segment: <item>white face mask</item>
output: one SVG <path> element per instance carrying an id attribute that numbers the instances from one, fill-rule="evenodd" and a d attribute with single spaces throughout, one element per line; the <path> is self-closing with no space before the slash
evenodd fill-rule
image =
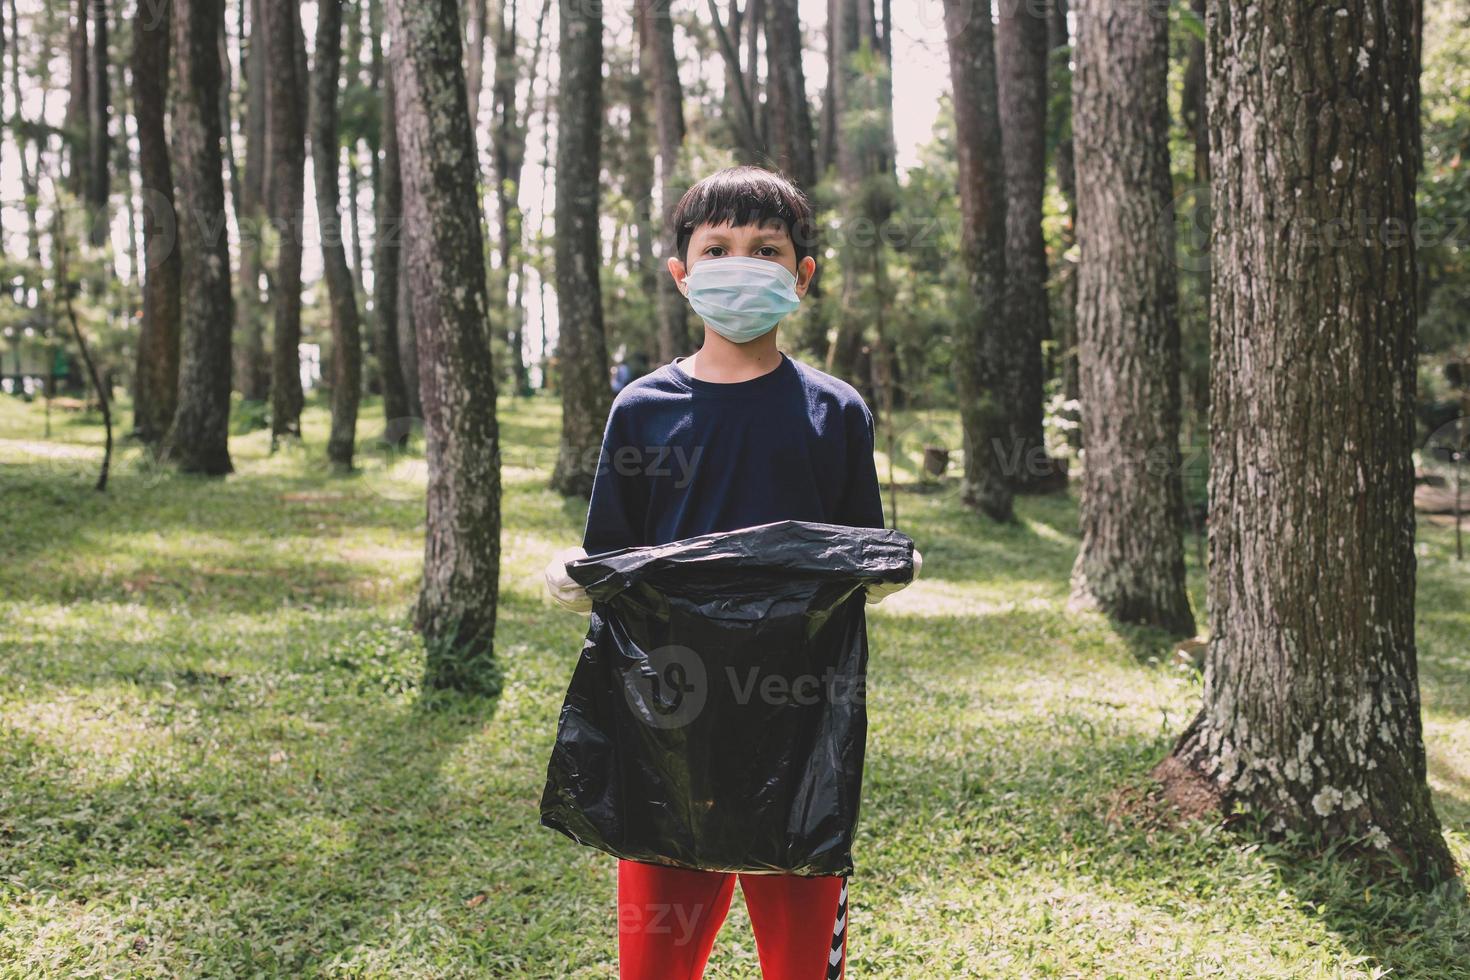
<path id="1" fill-rule="evenodd" d="M 796 277 L 782 265 L 771 260 L 736 256 L 702 259 L 694 264 L 685 279 L 686 294 L 692 308 L 713 331 L 735 343 L 746 343 L 768 333 L 786 315 L 798 308 L 801 298 L 795 293 Z"/>

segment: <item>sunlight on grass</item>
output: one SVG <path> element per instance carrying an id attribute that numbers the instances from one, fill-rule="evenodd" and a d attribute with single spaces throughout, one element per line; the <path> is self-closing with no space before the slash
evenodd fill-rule
<path id="1" fill-rule="evenodd" d="M 91 492 L 101 439 L 97 417 L 54 415 L 48 441 L 40 407 L 0 397 L 0 473 L 9 519 L 0 554 L 0 977 L 140 976 L 605 977 L 616 973 L 614 862 L 538 825 L 538 803 L 561 701 L 587 625 L 542 596 L 541 568 L 556 550 L 579 542 L 587 506 L 546 489 L 560 426 L 552 399 L 500 399 L 505 522 L 496 644 L 506 678 L 497 701 L 420 692 L 423 651 L 408 622 L 423 559 L 423 458 L 380 454 L 381 407 L 370 399 L 359 427 L 362 470 L 342 478 L 325 465 L 326 409 L 314 402 L 304 416 L 306 440 L 272 449 L 262 429 L 232 437 L 233 475 L 209 482 L 150 467 L 140 449 L 123 442 L 108 494 Z M 853 976 L 1293 977 L 1470 976 L 1470 916 L 1461 904 L 1363 883 L 1345 863 L 1121 807 L 1199 705 L 1200 678 L 1173 665 L 1168 641 L 1065 609 L 1076 536 L 1076 494 L 1018 500 L 1018 523 L 996 528 L 962 509 L 953 484 L 917 485 L 923 444 L 959 445 L 954 417 L 932 411 L 911 418 L 900 445 L 899 523 L 926 555 L 920 581 L 869 610 L 868 758 L 851 896 Z M 1419 640 L 1431 785 L 1455 855 L 1470 863 L 1470 572 L 1452 561 L 1447 531 L 1421 528 Z M 755 976 L 758 960 L 738 896 L 711 961 L 710 976 Z M 1204 577 L 1190 542 L 1189 585 L 1201 610 Z"/>

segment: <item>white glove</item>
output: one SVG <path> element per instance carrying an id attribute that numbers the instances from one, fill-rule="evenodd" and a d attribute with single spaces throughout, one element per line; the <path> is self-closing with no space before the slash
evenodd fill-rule
<path id="1" fill-rule="evenodd" d="M 918 578 L 922 565 L 922 555 L 916 547 L 913 552 L 913 575 L 910 581 L 891 583 L 886 582 L 870 584 L 866 588 L 866 601 L 870 604 L 875 604 L 887 597 L 905 588 Z"/>
<path id="2" fill-rule="evenodd" d="M 569 610 L 580 613 L 590 612 L 594 604 L 583 587 L 572 579 L 568 574 L 565 567 L 566 563 L 587 556 L 586 550 L 578 546 L 558 550 L 547 565 L 544 574 L 547 594 L 551 600 Z"/>

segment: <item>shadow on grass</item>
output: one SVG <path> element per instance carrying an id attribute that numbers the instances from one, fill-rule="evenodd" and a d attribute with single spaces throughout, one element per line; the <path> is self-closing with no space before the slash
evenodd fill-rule
<path id="1" fill-rule="evenodd" d="M 1225 831 L 1207 820 L 1182 822 L 1149 792 L 1148 770 L 1169 748 L 1168 738 L 1110 728 L 1093 715 L 1068 713 L 1051 718 L 1046 735 L 998 727 L 964 743 L 942 766 L 931 756 L 877 751 L 869 754 L 857 858 L 862 870 L 901 887 L 917 870 L 900 863 L 943 825 L 945 850 L 929 850 L 925 875 L 944 880 L 952 876 L 1011 878 L 1037 886 L 1036 904 L 1044 904 L 1060 892 L 1077 893 L 1079 905 L 1108 921 L 1123 906 L 1138 906 L 1148 916 L 1186 928 L 1206 928 L 1192 913 L 1181 914 L 1180 894 L 1187 894 L 1190 909 L 1214 909 L 1224 919 L 1236 908 L 1259 908 L 1285 892 L 1304 923 L 1336 937 L 1348 954 L 1365 957 L 1397 976 L 1465 977 L 1470 974 L 1470 909 L 1455 885 L 1427 895 L 1406 882 L 1369 878 L 1359 861 L 1330 849 L 1312 849 L 1299 842 L 1275 842 L 1253 831 Z"/>

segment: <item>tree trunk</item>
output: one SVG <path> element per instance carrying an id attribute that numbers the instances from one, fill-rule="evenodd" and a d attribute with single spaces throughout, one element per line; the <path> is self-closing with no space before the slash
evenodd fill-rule
<path id="1" fill-rule="evenodd" d="M 1074 105 L 1080 245 L 1078 335 L 1085 457 L 1081 513 L 1082 542 L 1072 578 L 1073 607 L 1097 607 L 1118 621 L 1153 626 L 1178 636 L 1193 636 L 1195 625 L 1185 587 L 1183 547 L 1184 513 L 1179 458 L 1179 335 L 1168 144 L 1167 89 L 1168 48 L 1167 19 L 1130 0 L 1095 0 L 1079 9 Z"/>
<path id="2" fill-rule="evenodd" d="M 529 375 L 521 344 L 521 311 L 511 301 L 511 279 L 516 267 L 516 253 L 520 246 L 522 217 L 519 205 L 519 186 L 525 158 L 525 127 L 516 96 L 518 78 L 517 35 L 514 4 L 501 3 L 491 26 L 496 51 L 492 91 L 492 116 L 491 145 L 498 215 L 498 247 L 501 259 L 498 274 L 493 279 L 493 298 L 496 308 L 506 310 L 509 323 L 506 337 L 514 389 L 518 394 L 529 390 Z"/>
<path id="3" fill-rule="evenodd" d="M 552 488 L 565 495 L 590 496 L 611 397 L 601 304 L 599 226 L 600 142 L 602 123 L 602 26 L 600 9 L 579 6 L 574 0 L 561 0 L 559 57 L 560 73 L 555 202 L 555 275 L 560 328 L 558 350 L 562 414 L 560 449 L 551 482 Z"/>
<path id="4" fill-rule="evenodd" d="M 889 299 L 877 285 L 883 281 L 882 230 L 892 212 L 897 187 L 893 167 L 891 87 L 881 77 L 887 71 L 885 42 L 877 31 L 872 0 L 839 0 L 834 9 L 838 18 L 834 35 L 841 53 L 832 104 L 836 114 L 837 174 L 844 203 L 842 223 L 842 282 L 839 314 L 834 338 L 827 353 L 827 370 L 853 380 L 860 389 L 868 389 L 872 371 L 865 366 L 872 356 L 867 327 L 876 322 L 876 311 Z M 865 49 L 885 63 L 876 70 L 866 69 L 857 56 Z M 873 285 L 864 286 L 865 274 Z"/>
<path id="5" fill-rule="evenodd" d="M 40 148 L 37 144 L 37 167 L 31 168 L 28 158 L 28 146 L 32 142 L 27 136 L 28 124 L 23 112 L 24 90 L 22 85 L 19 61 L 20 37 L 16 0 L 7 0 L 10 19 L 11 41 L 10 77 L 16 127 L 12 135 L 17 151 L 17 159 L 26 216 L 27 242 L 27 254 L 33 269 L 39 269 L 41 263 L 40 232 L 37 211 L 39 194 L 36 173 L 40 164 Z M 33 271 L 26 270 L 22 281 L 29 285 Z M 43 96 L 42 108 L 47 102 Z"/>
<path id="6" fill-rule="evenodd" d="M 654 253 L 654 241 L 657 236 L 652 199 L 655 173 L 654 140 L 648 110 L 648 70 L 646 52 L 640 43 L 635 56 L 637 63 L 631 66 L 624 79 L 623 100 L 627 106 L 628 120 L 624 167 L 625 193 L 632 206 L 638 291 L 651 300 L 657 297 L 659 273 Z M 630 341 L 650 353 L 656 346 L 656 328 L 653 345 L 646 345 L 645 336 L 641 330 Z"/>
<path id="7" fill-rule="evenodd" d="M 1067 207 L 1060 231 L 1059 261 L 1055 273 L 1058 279 L 1057 325 L 1056 332 L 1064 396 L 1071 402 L 1080 398 L 1076 345 L 1077 275 L 1073 248 L 1075 241 L 1077 205 L 1072 129 L 1072 101 L 1071 40 L 1069 34 L 1067 0 L 1054 0 L 1049 13 L 1049 43 L 1052 50 L 1052 104 L 1056 109 L 1050 124 L 1054 137 L 1053 163 L 1058 191 Z M 1080 444 L 1080 439 L 1074 438 L 1074 444 Z"/>
<path id="8" fill-rule="evenodd" d="M 267 192 L 272 226 L 276 235 L 277 261 L 271 289 L 274 312 L 271 389 L 271 426 L 272 442 L 285 435 L 299 436 L 303 396 L 298 348 L 301 336 L 301 275 L 303 244 L 303 214 L 305 135 L 301 91 L 309 80 L 298 72 L 297 50 L 299 30 L 294 0 L 262 0 L 267 32 L 267 115 L 269 170 Z"/>
<path id="9" fill-rule="evenodd" d="M 397 303 L 400 364 L 407 392 L 409 416 L 422 421 L 424 415 L 423 401 L 420 383 L 421 372 L 418 351 L 418 337 L 414 312 L 411 270 L 411 261 L 414 254 L 412 242 L 414 229 L 407 224 L 406 216 L 400 232 L 400 244 L 398 250 L 398 298 Z"/>
<path id="10" fill-rule="evenodd" d="M 270 368 L 265 348 L 264 323 L 267 309 L 260 286 L 263 264 L 263 238 L 265 230 L 265 194 L 267 159 L 267 33 L 262 0 L 246 0 L 249 12 L 248 52 L 240 69 L 245 81 L 243 118 L 245 157 L 238 208 L 240 219 L 240 278 L 237 302 L 237 326 L 240 343 L 235 369 L 236 385 L 246 401 L 262 402 L 268 397 L 270 389 Z"/>
<path id="11" fill-rule="evenodd" d="M 1213 633 L 1206 657 L 1203 706 L 1158 772 L 1172 789 L 1187 779 L 1205 783 L 1227 808 L 1241 802 L 1271 820 L 1270 829 L 1336 838 L 1366 836 L 1368 855 L 1386 852 L 1404 859 L 1422 885 L 1454 874 L 1426 781 L 1415 637 L 1414 403 L 1416 394 L 1415 189 L 1418 166 L 1420 5 L 1349 0 L 1329 6 L 1294 0 L 1249 5 L 1212 0 L 1209 11 L 1211 163 L 1214 212 L 1232 219 L 1214 223 L 1213 381 L 1209 599 Z M 1366 221 L 1361 234 L 1340 233 L 1343 214 Z"/>
<path id="12" fill-rule="evenodd" d="M 466 81 L 468 112 L 472 127 L 477 129 L 478 123 L 480 98 L 483 87 L 484 51 L 487 36 L 488 18 L 487 0 L 469 0 L 469 8 L 465 25 L 466 49 Z M 514 0 L 496 0 L 497 6 L 502 11 L 506 3 L 514 4 Z M 501 68 L 497 59 L 497 71 Z"/>
<path id="13" fill-rule="evenodd" d="M 492 654 L 498 594 L 501 493 L 495 374 L 489 346 L 488 313 L 474 137 L 468 114 L 455 0 L 388 0 L 387 12 L 393 48 L 405 218 L 415 231 L 410 238 L 412 287 L 424 408 L 428 481 L 424 574 L 415 619 L 428 649 L 427 684 L 486 692 L 498 689 Z"/>
<path id="14" fill-rule="evenodd" d="M 69 41 L 69 97 L 64 119 L 64 125 L 69 163 L 68 186 L 72 193 L 85 200 L 91 186 L 87 175 L 91 152 L 90 49 L 88 27 L 91 0 L 75 0 L 74 14 Z"/>
<path id="15" fill-rule="evenodd" d="M 85 198 L 89 214 L 89 242 L 99 248 L 107 239 L 109 227 L 108 208 L 111 169 L 110 165 L 111 143 L 109 129 L 110 105 L 108 31 L 108 17 L 105 0 L 91 0 L 91 53 L 88 65 L 88 136 L 89 158 L 86 174 L 86 189 Z"/>
<path id="16" fill-rule="evenodd" d="M 340 208 L 339 177 L 340 148 L 337 103 L 341 64 L 342 0 L 319 0 L 315 68 L 313 78 L 312 141 L 313 166 L 324 276 L 327 286 L 333 344 L 331 426 L 327 449 L 328 457 L 339 470 L 351 470 L 361 389 L 361 337 L 355 285 L 344 249 Z"/>
<path id="17" fill-rule="evenodd" d="M 1030 0 L 1000 0 L 996 39 L 999 112 L 1003 138 L 1005 184 L 1007 196 L 1005 323 L 1016 347 L 1012 397 L 1007 401 L 1012 415 L 1012 450 L 1018 466 L 1012 480 L 1017 492 L 1048 492 L 1066 488 L 1066 474 L 1047 455 L 1043 430 L 1044 373 L 1041 344 L 1049 337 L 1046 253 L 1042 223 L 1046 168 L 1046 107 L 1048 92 L 1048 29 L 1045 7 Z"/>
<path id="18" fill-rule="evenodd" d="M 797 0 L 771 0 L 766 19 L 765 30 L 768 70 L 767 93 L 772 137 L 771 142 L 777 165 L 805 191 L 812 193 L 817 179 L 812 122 L 806 93 L 802 59 L 802 37 Z"/>
<path id="19" fill-rule="evenodd" d="M 673 211 L 689 184 L 680 159 L 685 136 L 682 86 L 679 78 L 670 0 L 646 0 L 638 4 L 640 45 L 646 53 L 652 88 L 658 141 L 659 197 L 662 230 L 660 256 L 664 262 L 675 253 L 675 235 L 671 225 Z M 663 363 L 689 351 L 691 341 L 686 301 L 668 274 L 658 275 L 659 357 Z"/>
<path id="20" fill-rule="evenodd" d="M 230 401 L 231 331 L 234 310 L 230 288 L 221 142 L 223 134 L 218 95 L 221 75 L 217 46 L 218 25 L 223 15 L 223 0 L 173 0 L 174 56 L 178 82 L 172 121 L 173 157 L 177 164 L 178 212 L 187 219 L 178 221 L 179 250 L 182 257 L 181 325 L 182 342 L 178 407 L 166 442 L 168 455 L 184 470 L 220 476 L 232 470 L 227 444 Z"/>
<path id="21" fill-rule="evenodd" d="M 419 417 L 410 407 L 403 362 L 400 358 L 399 258 L 405 244 L 402 225 L 400 169 L 393 74 L 390 70 L 383 79 L 381 119 L 382 162 L 379 171 L 379 185 L 375 196 L 374 269 L 374 302 L 378 340 L 378 361 L 388 438 L 396 442 L 404 435 L 410 416 Z"/>
<path id="22" fill-rule="evenodd" d="M 964 442 L 963 500 L 998 522 L 1013 518 L 1013 491 L 998 451 L 1008 435 L 1001 314 L 1005 276 L 1005 193 L 990 1 L 945 0 L 945 15 L 955 118 L 964 265 L 968 286 L 960 321 L 956 323 L 953 358 Z"/>
<path id="23" fill-rule="evenodd" d="M 136 437 L 148 444 L 157 444 L 167 431 L 177 406 L 180 350 L 180 292 L 181 254 L 176 235 L 180 232 L 174 198 L 174 183 L 167 142 L 166 113 L 170 59 L 171 23 L 147 4 L 139 3 L 133 24 L 132 85 L 138 144 L 138 160 L 143 206 L 144 259 L 141 324 L 138 338 L 134 403 L 134 429 Z"/>

